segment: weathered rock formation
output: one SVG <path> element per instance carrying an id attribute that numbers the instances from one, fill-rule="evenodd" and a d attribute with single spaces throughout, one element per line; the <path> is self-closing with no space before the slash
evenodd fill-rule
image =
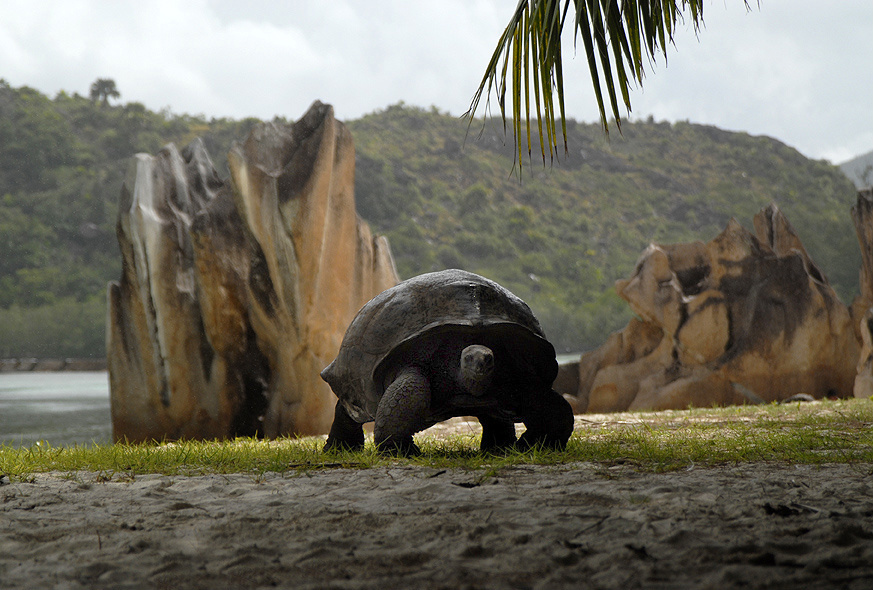
<path id="1" fill-rule="evenodd" d="M 856 319 L 855 326 L 861 347 L 854 386 L 854 396 L 859 397 L 873 397 L 873 188 L 859 191 L 856 203 L 851 212 L 859 241 L 862 258 L 862 264 L 859 275 L 860 293 L 852 303 L 852 315 Z"/>
<path id="2" fill-rule="evenodd" d="M 754 236 L 733 219 L 721 234 L 707 244 L 701 242 L 650 246 L 642 255 L 630 280 L 617 281 L 616 289 L 638 316 L 623 330 L 610 336 L 603 346 L 582 356 L 579 366 L 579 389 L 576 396 L 569 396 L 576 411 L 601 412 L 628 410 L 654 410 L 781 400 L 803 392 L 815 397 L 852 395 L 859 349 L 851 316 L 805 250 L 791 226 L 774 204 L 760 211 L 754 218 Z"/>
<path id="3" fill-rule="evenodd" d="M 334 119 L 332 107 L 317 102 L 294 125 L 259 124 L 242 144 L 235 145 L 228 156 L 232 181 L 221 180 L 199 139 L 181 151 L 169 144 L 155 156 L 138 154 L 122 190 L 117 234 L 123 258 L 122 280 L 109 287 L 108 358 L 114 439 L 135 441 L 187 438 L 222 438 L 245 435 L 317 434 L 328 430 L 333 417 L 334 395 L 318 374 L 335 356 L 347 325 L 366 300 L 399 281 L 386 239 L 372 236 L 368 227 L 356 216 L 354 198 L 354 145 L 349 131 Z"/>

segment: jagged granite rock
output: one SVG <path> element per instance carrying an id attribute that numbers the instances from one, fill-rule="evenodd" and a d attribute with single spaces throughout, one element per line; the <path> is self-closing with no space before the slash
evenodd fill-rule
<path id="1" fill-rule="evenodd" d="M 851 308 L 857 337 L 861 345 L 854 388 L 854 396 L 868 398 L 873 396 L 873 189 L 868 188 L 858 192 L 856 203 L 851 212 L 859 242 L 862 258 L 862 263 L 859 275 L 860 292 L 853 302 Z"/>
<path id="2" fill-rule="evenodd" d="M 334 118 L 332 107 L 317 102 L 295 125 L 259 124 L 242 144 L 235 145 L 228 156 L 232 181 L 221 180 L 199 139 L 180 152 L 171 144 L 154 156 L 138 154 L 122 189 L 117 233 L 123 259 L 122 279 L 109 287 L 108 358 L 114 439 L 135 441 L 187 438 L 224 438 L 242 435 L 314 434 L 328 432 L 336 399 L 318 375 L 337 353 L 345 328 L 363 303 L 398 281 L 389 246 L 383 237 L 374 237 L 354 211 L 354 145 L 349 131 Z"/>
<path id="3" fill-rule="evenodd" d="M 602 347 L 583 355 L 579 361 L 580 385 L 577 396 L 568 396 L 576 411 L 601 412 L 628 410 L 655 410 L 782 400 L 803 392 L 818 398 L 826 396 L 851 397 L 859 352 L 851 315 L 806 252 L 792 227 L 774 204 L 755 215 L 753 235 L 733 219 L 713 241 L 650 246 L 641 257 L 631 278 L 616 282 L 617 293 L 628 302 L 637 315 L 624 330 L 612 335 Z"/>

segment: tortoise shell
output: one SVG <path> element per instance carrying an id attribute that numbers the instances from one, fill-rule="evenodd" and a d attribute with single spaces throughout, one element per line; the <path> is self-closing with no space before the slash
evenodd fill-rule
<path id="1" fill-rule="evenodd" d="M 384 393 L 386 372 L 395 364 L 413 359 L 418 363 L 427 363 L 440 339 L 460 336 L 490 345 L 498 345 L 505 350 L 515 372 L 521 371 L 526 380 L 542 387 L 532 387 L 532 395 L 541 390 L 549 391 L 558 371 L 554 348 L 546 338 L 534 314 L 522 300 L 494 281 L 463 270 L 452 269 L 421 275 L 402 282 L 378 295 L 364 305 L 347 329 L 337 357 L 321 374 L 355 421 L 361 423 L 374 420 L 379 401 Z"/>

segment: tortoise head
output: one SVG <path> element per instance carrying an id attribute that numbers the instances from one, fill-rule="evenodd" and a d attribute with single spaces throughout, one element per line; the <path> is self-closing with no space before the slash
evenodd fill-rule
<path id="1" fill-rule="evenodd" d="M 459 377 L 460 385 L 473 396 L 478 397 L 484 395 L 491 383 L 495 367 L 494 355 L 491 349 L 483 345 L 474 344 L 466 347 L 461 351 Z"/>

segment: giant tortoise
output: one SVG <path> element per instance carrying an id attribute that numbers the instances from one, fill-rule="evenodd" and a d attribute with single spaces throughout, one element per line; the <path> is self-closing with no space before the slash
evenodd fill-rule
<path id="1" fill-rule="evenodd" d="M 527 304 L 494 281 L 463 270 L 447 270 L 414 277 L 386 290 L 365 304 L 347 329 L 337 357 L 321 374 L 338 398 L 334 420 L 324 449 L 358 449 L 364 446 L 363 422 L 375 421 L 374 438 L 380 452 L 406 455 L 419 453 L 412 434 L 453 416 L 476 416 L 482 425 L 481 450 L 491 451 L 514 447 L 525 449 L 537 445 L 563 450 L 573 430 L 573 413 L 567 401 L 551 387 L 558 370 L 555 351 Z M 515 422 L 523 422 L 527 430 L 516 441 Z"/>

